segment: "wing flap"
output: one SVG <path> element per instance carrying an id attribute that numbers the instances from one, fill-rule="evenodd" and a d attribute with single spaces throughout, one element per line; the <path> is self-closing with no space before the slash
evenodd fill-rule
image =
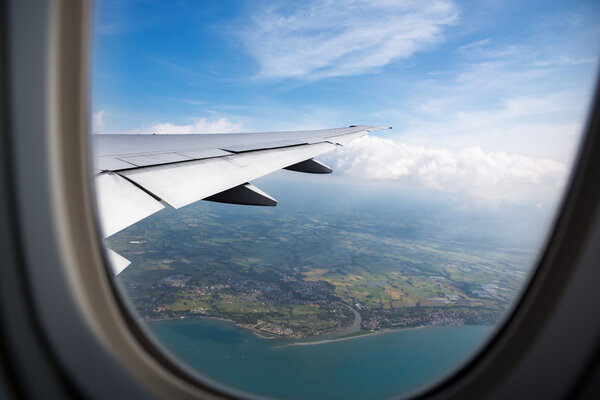
<path id="1" fill-rule="evenodd" d="M 106 248 L 106 253 L 108 257 L 110 265 L 112 269 L 115 276 L 122 272 L 126 267 L 130 265 L 130 261 L 110 249 Z"/>
<path id="2" fill-rule="evenodd" d="M 309 145 L 280 148 L 242 153 L 216 158 L 186 162 L 177 164 L 168 164 L 129 170 L 119 173 L 175 208 L 179 208 L 205 198 L 224 191 L 280 169 L 333 150 L 336 147 L 328 142 Z"/>
<path id="3" fill-rule="evenodd" d="M 103 173 L 95 177 L 96 184 L 97 202 L 100 219 L 104 237 L 108 237 L 131 225 L 164 208 L 162 204 L 154 198 L 126 179 L 114 173 Z"/>

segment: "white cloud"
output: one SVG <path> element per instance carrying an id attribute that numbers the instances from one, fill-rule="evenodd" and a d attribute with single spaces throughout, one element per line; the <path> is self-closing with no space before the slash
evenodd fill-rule
<path id="1" fill-rule="evenodd" d="M 416 145 L 447 148 L 456 151 L 476 144 L 488 150 L 520 154 L 535 158 L 548 158 L 569 164 L 573 159 L 584 124 L 597 73 L 598 63 L 598 44 L 580 28 L 556 26 L 564 23 L 560 17 L 553 25 L 516 37 L 483 31 L 486 35 L 466 35 L 470 39 L 465 43 L 456 39 L 449 44 L 455 49 L 450 63 L 441 63 L 425 77 L 391 87 L 402 95 L 389 101 L 373 114 L 377 124 L 392 124 L 397 130 L 397 139 Z"/>
<path id="2" fill-rule="evenodd" d="M 202 100 L 186 99 L 181 99 L 180 101 L 184 103 L 190 104 L 193 105 L 205 105 L 206 103 L 207 102 Z"/>
<path id="3" fill-rule="evenodd" d="M 480 49 L 490 44 L 491 42 L 492 41 L 488 38 L 487 38 L 479 40 L 463 45 L 458 48 L 458 52 L 467 54 L 473 51 L 479 50 Z"/>
<path id="4" fill-rule="evenodd" d="M 457 151 L 435 148 L 429 148 L 401 143 L 388 139 L 369 136 L 358 139 L 341 149 L 324 158 L 332 164 L 337 172 L 355 179 L 381 181 L 393 181 L 397 184 L 434 189 L 455 194 L 458 201 L 475 203 L 480 205 L 495 206 L 506 204 L 542 204 L 554 201 L 565 183 L 568 170 L 565 164 L 546 159 L 537 159 L 501 152 L 484 152 L 478 145 Z"/>
<path id="5" fill-rule="evenodd" d="M 105 127 L 104 118 L 105 110 L 101 110 L 92 114 L 92 133 L 100 133 L 104 128 Z"/>
<path id="6" fill-rule="evenodd" d="M 397 128 L 402 141 L 420 145 L 445 147 L 455 150 L 477 144 L 487 149 L 516 153 L 541 158 L 549 158 L 568 163 L 572 160 L 585 119 L 596 72 L 596 61 L 574 66 L 561 64 L 541 68 L 533 65 L 543 56 L 521 46 L 515 45 L 495 47 L 487 44 L 485 51 L 475 51 L 476 46 L 472 47 L 464 65 L 443 75 L 433 75 L 413 83 L 406 92 L 410 93 L 408 100 L 390 101 L 385 108 L 373 114 L 383 123 L 390 124 Z"/>
<path id="7" fill-rule="evenodd" d="M 329 77 L 355 75 L 373 71 L 396 60 L 410 57 L 413 53 L 443 40 L 441 33 L 444 26 L 455 23 L 457 19 L 457 9 L 451 1 L 443 0 L 425 2 L 413 0 L 400 1 L 380 0 L 347 0 L 343 1 L 308 1 L 291 11 L 285 6 L 264 8 L 257 11 L 253 17 L 251 26 L 244 30 L 242 36 L 248 50 L 260 65 L 259 77 L 271 78 L 297 77 L 311 80 Z"/>
<path id="8" fill-rule="evenodd" d="M 237 122 L 232 122 L 227 118 L 223 117 L 215 120 L 211 120 L 204 118 L 195 119 L 192 123 L 180 125 L 169 123 L 159 123 L 147 128 L 137 128 L 125 133 L 140 134 L 149 134 L 153 133 L 158 134 L 189 134 L 212 133 L 229 133 L 240 132 L 242 129 L 242 124 Z"/>

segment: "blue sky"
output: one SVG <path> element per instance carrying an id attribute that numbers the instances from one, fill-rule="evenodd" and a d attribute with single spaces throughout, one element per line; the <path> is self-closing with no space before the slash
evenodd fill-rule
<path id="1" fill-rule="evenodd" d="M 391 125 L 394 129 L 360 141 L 325 158 L 342 175 L 361 180 L 375 180 L 448 192 L 484 204 L 529 203 L 540 207 L 564 185 L 596 77 L 600 47 L 600 5 L 595 1 L 387 1 L 290 2 L 256 1 L 97 1 L 95 13 L 92 89 L 93 130 L 98 133 L 188 133 L 316 129 L 360 124 Z"/>

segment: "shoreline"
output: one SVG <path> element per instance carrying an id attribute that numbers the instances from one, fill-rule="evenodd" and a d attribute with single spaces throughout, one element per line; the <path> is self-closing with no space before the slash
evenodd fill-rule
<path id="1" fill-rule="evenodd" d="M 236 326 L 250 331 L 258 338 L 266 340 L 282 339 L 289 340 L 309 340 L 316 337 L 311 337 L 299 338 L 289 337 L 266 333 L 266 332 L 256 329 L 252 326 L 237 323 L 233 320 L 220 317 L 208 316 L 201 316 L 189 317 L 180 317 L 157 319 L 141 319 L 146 323 L 151 323 L 165 321 L 204 319 L 211 319 L 218 320 L 230 323 Z M 336 338 L 361 332 L 362 326 L 362 318 L 358 312 L 352 307 L 344 303 L 339 303 L 345 306 L 353 312 L 355 316 L 353 323 L 348 327 L 338 332 L 330 332 L 320 337 L 321 340 L 336 340 Z"/>
<path id="2" fill-rule="evenodd" d="M 229 323 L 237 327 L 248 330 L 258 337 L 267 340 L 271 340 L 284 337 L 277 336 L 273 335 L 271 336 L 263 332 L 261 332 L 249 326 L 239 324 L 232 320 L 220 317 L 208 316 L 198 316 L 196 317 L 192 317 L 180 318 L 182 317 L 157 319 L 143 320 L 143 322 L 148 324 L 155 323 L 159 323 L 165 321 L 187 321 L 208 319 L 217 320 Z"/>
<path id="3" fill-rule="evenodd" d="M 387 328 L 379 330 L 373 331 L 365 331 L 365 333 L 358 333 L 352 336 L 345 336 L 334 338 L 322 339 L 314 341 L 305 341 L 287 344 L 283 346 L 302 346 L 317 345 L 341 341 L 351 340 L 365 337 L 378 335 L 392 332 L 412 330 L 422 329 L 429 328 L 438 327 L 441 325 L 423 325 L 421 326 L 410 327 L 394 328 Z"/>
<path id="4" fill-rule="evenodd" d="M 359 327 L 357 331 L 354 325 L 339 332 L 333 332 L 319 337 L 293 338 L 282 336 L 271 335 L 244 325 L 238 324 L 231 320 L 219 317 L 214 317 L 202 316 L 194 318 L 169 318 L 145 321 L 151 323 L 165 321 L 185 321 L 207 319 L 217 320 L 229 323 L 239 328 L 247 330 L 257 337 L 264 340 L 274 340 L 279 339 L 288 340 L 293 342 L 280 345 L 276 347 L 301 346 L 307 346 L 325 344 L 335 342 L 351 340 L 393 332 L 422 329 L 447 326 L 463 326 L 467 325 L 424 325 L 409 327 L 387 328 L 374 331 L 364 331 Z M 352 330 L 352 332 L 347 331 Z"/>

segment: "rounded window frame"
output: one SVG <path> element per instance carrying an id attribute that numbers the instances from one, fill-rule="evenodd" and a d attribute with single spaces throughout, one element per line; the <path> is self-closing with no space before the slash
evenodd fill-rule
<path id="1" fill-rule="evenodd" d="M 16 267 L 25 269 L 22 285 L 28 288 L 32 313 L 62 375 L 69 377 L 84 392 L 124 397 L 126 393 L 148 393 L 167 398 L 218 398 L 244 395 L 203 384 L 192 372 L 161 350 L 129 312 L 109 272 L 97 220 L 89 152 L 89 43 L 91 5 L 88 1 L 67 0 L 47 3 L 31 16 L 29 7 L 37 7 L 32 1 L 10 1 L 7 13 L 12 22 L 8 25 L 10 93 L 8 97 L 11 114 L 12 163 L 21 253 L 28 255 L 46 234 L 46 240 L 35 254 Z M 550 398 L 563 397 L 577 388 L 583 367 L 593 360 L 600 335 L 600 322 L 592 326 L 571 310 L 581 306 L 582 295 L 588 297 L 587 312 L 600 312 L 600 294 L 589 283 L 600 281 L 600 273 L 595 266 L 600 258 L 600 250 L 593 245 L 600 236 L 600 113 L 600 96 L 596 89 L 585 132 L 567 190 L 541 258 L 511 314 L 484 347 L 463 368 L 424 392 L 414 394 L 418 398 L 468 398 L 488 395 L 500 398 L 528 394 L 547 394 Z M 569 337 L 573 328 L 588 331 L 564 357 L 562 367 L 548 365 L 552 379 L 542 379 L 535 369 L 546 360 L 549 349 Z M 105 369 L 103 377 L 91 376 L 98 371 L 69 342 L 74 337 L 83 338 L 89 356 Z M 28 102 L 33 99 L 39 116 L 27 122 Z M 19 56 L 17 49 L 30 45 L 32 38 L 41 39 L 41 44 Z M 104 387 L 107 375 L 116 382 L 112 388 Z M 63 304 L 64 310 L 52 310 L 51 304 Z M 18 88 L 29 88 L 25 93 L 17 93 Z"/>

